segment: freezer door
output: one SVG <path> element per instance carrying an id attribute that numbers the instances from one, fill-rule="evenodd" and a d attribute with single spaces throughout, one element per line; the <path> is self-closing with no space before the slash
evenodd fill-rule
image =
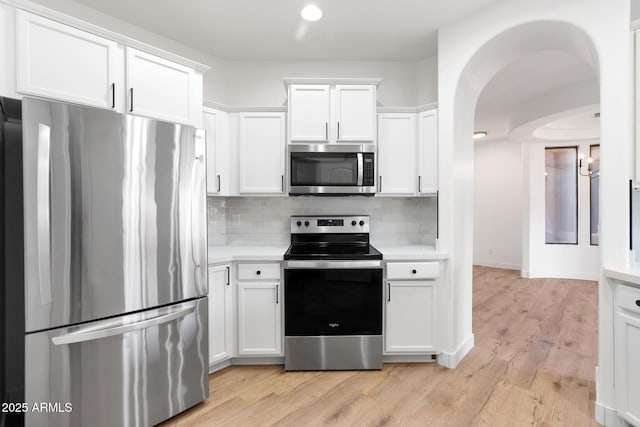
<path id="1" fill-rule="evenodd" d="M 158 306 L 206 295 L 206 207 L 205 150 L 202 132 L 188 126 L 177 125 L 98 109 L 25 98 L 23 102 L 23 155 L 25 239 L 26 331 L 34 331 L 63 326 Z"/>
<path id="2" fill-rule="evenodd" d="M 152 426 L 208 398 L 208 366 L 207 297 L 196 300 L 111 319 L 84 324 L 79 326 L 29 334 L 26 339 L 26 387 L 25 394 L 28 410 L 25 415 L 25 425 L 29 427 L 69 426 L 74 427 Z"/>

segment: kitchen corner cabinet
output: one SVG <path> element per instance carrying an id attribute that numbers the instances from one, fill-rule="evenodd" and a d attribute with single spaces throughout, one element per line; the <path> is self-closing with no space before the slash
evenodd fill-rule
<path id="1" fill-rule="evenodd" d="M 289 142 L 293 143 L 302 142 L 317 142 L 338 143 L 342 142 L 371 143 L 376 142 L 376 86 L 372 84 L 350 84 L 346 85 L 310 84 L 290 84 L 288 88 L 289 134 Z"/>
<path id="2" fill-rule="evenodd" d="M 203 125 L 206 134 L 207 148 L 207 194 L 210 196 L 230 196 L 230 172 L 229 161 L 230 157 L 229 132 L 229 114 L 223 111 L 205 107 L 203 110 Z"/>
<path id="3" fill-rule="evenodd" d="M 117 43 L 89 33 L 21 10 L 16 10 L 16 87 L 17 93 L 39 96 L 91 106 L 112 109 L 116 109 L 116 99 L 118 91 L 122 91 L 122 82 L 117 73 L 118 47 Z"/>
<path id="4" fill-rule="evenodd" d="M 428 354 L 437 352 L 437 279 L 439 275 L 439 262 L 398 262 L 387 264 L 387 278 L 385 289 L 386 310 L 385 323 L 385 354 Z"/>
<path id="5" fill-rule="evenodd" d="M 262 112 L 252 113 L 248 112 L 239 114 L 239 151 L 238 155 L 239 171 L 239 193 L 244 194 L 275 195 L 284 195 L 286 191 L 285 174 L 285 147 L 286 143 L 285 126 L 286 113 L 274 112 Z"/>
<path id="6" fill-rule="evenodd" d="M 437 109 L 434 109 L 418 113 L 418 195 L 433 195 L 437 193 L 438 189 L 438 114 Z"/>
<path id="7" fill-rule="evenodd" d="M 415 113 L 380 113 L 378 117 L 378 195 L 400 195 L 411 196 L 416 194 L 417 185 L 416 172 L 417 164 L 415 155 L 417 148 Z"/>
<path id="8" fill-rule="evenodd" d="M 233 356 L 233 318 L 234 314 L 233 305 L 233 291 L 230 274 L 231 270 L 229 265 L 221 265 L 217 266 L 209 267 L 208 272 L 209 296 L 208 295 L 209 307 L 209 366 L 229 359 Z"/>
<path id="9" fill-rule="evenodd" d="M 629 422 L 635 425 L 640 425 L 640 376 L 640 325 L 640 289 L 624 285 L 618 285 L 616 291 L 616 309 L 614 330 L 615 375 L 616 400 L 618 413 Z"/>
<path id="10" fill-rule="evenodd" d="M 191 124 L 199 124 L 202 111 L 202 77 L 197 75 L 194 69 L 182 65 L 133 48 L 127 47 L 126 52 L 127 112 L 151 117 L 172 122 Z"/>
<path id="11" fill-rule="evenodd" d="M 243 356 L 282 356 L 282 320 L 280 274 L 280 263 L 269 263 L 267 264 L 238 264 L 238 355 Z"/>

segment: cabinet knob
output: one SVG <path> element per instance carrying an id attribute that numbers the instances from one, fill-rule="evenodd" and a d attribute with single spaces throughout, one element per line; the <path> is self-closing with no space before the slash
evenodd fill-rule
<path id="1" fill-rule="evenodd" d="M 640 299 L 638 300 L 637 301 L 636 299 L 635 304 L 640 307 Z"/>
<path id="2" fill-rule="evenodd" d="M 257 275 L 261 275 L 261 271 L 259 270 L 257 270 L 256 273 Z"/>
<path id="3" fill-rule="evenodd" d="M 414 268 L 412 271 L 413 274 L 416 274 L 417 272 L 416 268 L 415 270 Z"/>

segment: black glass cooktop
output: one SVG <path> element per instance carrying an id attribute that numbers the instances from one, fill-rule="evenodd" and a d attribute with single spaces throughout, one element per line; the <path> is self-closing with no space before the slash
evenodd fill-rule
<path id="1" fill-rule="evenodd" d="M 382 255 L 376 248 L 369 244 L 328 243 L 324 242 L 321 243 L 292 243 L 284 255 L 284 260 L 314 260 L 318 259 L 335 260 L 382 260 Z"/>

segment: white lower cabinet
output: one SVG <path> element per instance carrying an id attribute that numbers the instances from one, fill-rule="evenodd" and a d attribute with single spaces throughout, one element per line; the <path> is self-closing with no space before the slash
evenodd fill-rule
<path id="1" fill-rule="evenodd" d="M 429 354 L 437 351 L 437 281 L 439 269 L 439 263 L 435 262 L 415 263 L 403 263 L 387 263 L 387 278 L 385 290 L 386 296 L 385 339 L 385 354 Z"/>
<path id="2" fill-rule="evenodd" d="M 209 364 L 212 365 L 230 359 L 233 355 L 233 320 L 234 316 L 233 303 L 233 289 L 231 285 L 230 268 L 229 264 L 217 266 L 209 267 L 208 275 L 209 295 Z"/>
<path id="3" fill-rule="evenodd" d="M 633 425 L 640 425 L 640 300 L 640 289 L 624 285 L 618 285 L 616 293 L 616 309 L 614 349 L 615 353 L 615 383 L 617 407 L 618 413 Z"/>
<path id="4" fill-rule="evenodd" d="M 238 355 L 243 356 L 282 356 L 282 300 L 279 276 L 280 268 L 278 263 L 271 266 L 277 266 L 278 280 L 274 280 L 273 274 L 267 274 L 264 280 L 256 280 L 238 281 Z M 263 269 L 270 264 L 239 264 L 239 276 L 246 277 L 247 271 L 254 271 L 255 276 L 263 276 Z M 274 268 L 267 267 L 269 272 L 273 272 Z"/>

